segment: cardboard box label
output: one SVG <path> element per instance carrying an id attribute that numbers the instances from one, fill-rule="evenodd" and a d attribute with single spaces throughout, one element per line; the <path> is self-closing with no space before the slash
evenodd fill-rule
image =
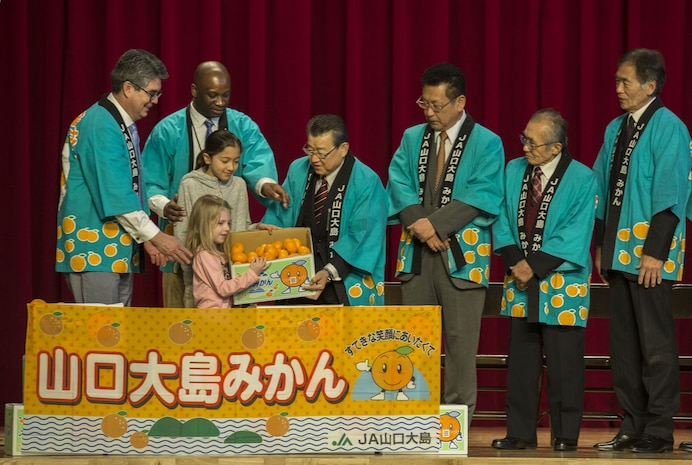
<path id="1" fill-rule="evenodd" d="M 305 290 L 303 287 L 315 273 L 313 252 L 269 261 L 269 266 L 262 274 L 258 282 L 247 289 L 235 294 L 233 298 L 235 304 L 241 304 L 256 303 L 313 296 L 316 292 Z M 283 241 L 289 238 L 297 238 L 312 251 L 313 247 L 309 228 L 287 228 L 274 231 L 270 234 L 266 231 L 261 230 L 236 232 L 231 234 L 231 244 L 242 243 L 246 252 L 254 250 L 259 246 L 277 241 Z M 249 268 L 250 264 L 232 264 L 231 269 L 232 276 L 236 277 L 246 272 Z"/>
<path id="2" fill-rule="evenodd" d="M 21 455 L 24 420 L 24 405 L 20 403 L 6 403 L 5 407 L 4 438 L 5 442 L 4 446 L 6 455 Z"/>
<path id="3" fill-rule="evenodd" d="M 440 406 L 440 430 L 439 434 L 440 444 L 440 454 L 453 454 L 468 455 L 468 407 L 465 405 L 458 405 L 444 404 Z"/>

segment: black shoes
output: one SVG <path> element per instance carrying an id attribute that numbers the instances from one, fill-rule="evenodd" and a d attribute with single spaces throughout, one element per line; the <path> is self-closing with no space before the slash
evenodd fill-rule
<path id="1" fill-rule="evenodd" d="M 534 449 L 538 446 L 536 442 L 526 442 L 520 439 L 510 437 L 506 437 L 501 439 L 496 439 L 492 441 L 492 447 L 498 449 L 508 450 L 527 449 Z"/>
<path id="2" fill-rule="evenodd" d="M 665 440 L 661 438 L 644 434 L 633 446 L 631 450 L 636 453 L 657 453 L 672 452 L 673 448 L 673 442 Z"/>
<path id="3" fill-rule="evenodd" d="M 637 453 L 656 453 L 671 452 L 673 449 L 673 442 L 665 440 L 661 438 L 649 435 L 642 435 L 640 438 L 629 436 L 625 434 L 617 434 L 611 441 L 595 444 L 593 447 L 601 451 L 623 451 L 628 450 Z M 684 442 L 679 445 L 682 450 L 686 450 L 692 452 L 692 443 L 686 443 Z"/>
<path id="4" fill-rule="evenodd" d="M 639 438 L 630 436 L 623 434 L 618 433 L 612 440 L 595 444 L 596 445 L 592 446 L 600 451 L 622 451 L 629 450 L 638 442 Z"/>
<path id="5" fill-rule="evenodd" d="M 492 441 L 492 447 L 497 449 L 506 450 L 535 449 L 537 446 L 537 442 L 528 442 L 512 437 L 506 437 L 501 439 L 496 439 Z M 577 440 L 556 439 L 554 443 L 554 451 L 577 451 Z"/>
<path id="6" fill-rule="evenodd" d="M 692 442 L 681 442 L 679 446 L 679 449 L 687 452 L 692 452 Z"/>
<path id="7" fill-rule="evenodd" d="M 554 451 L 577 451 L 577 441 L 573 440 L 561 439 L 557 438 L 554 443 Z"/>
<path id="8" fill-rule="evenodd" d="M 640 437 L 634 437 L 619 433 L 610 441 L 595 444 L 593 447 L 601 451 L 611 452 L 614 451 L 631 451 L 635 453 L 659 453 L 672 452 L 673 448 L 673 442 L 657 437 L 645 434 Z M 508 437 L 500 439 L 496 439 L 492 441 L 492 447 L 497 449 L 506 450 L 535 449 L 537 446 L 537 442 L 527 442 L 518 438 Z M 562 452 L 577 450 L 577 441 L 575 440 L 556 438 L 554 444 L 554 450 Z M 682 451 L 692 452 L 692 442 L 683 442 L 678 446 Z"/>

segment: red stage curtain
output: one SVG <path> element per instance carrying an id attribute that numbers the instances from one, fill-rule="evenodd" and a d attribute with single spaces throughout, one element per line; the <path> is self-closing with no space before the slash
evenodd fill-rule
<path id="1" fill-rule="evenodd" d="M 4 346 L 0 369 L 5 375 L 0 391 L 0 403 L 21 400 L 20 379 L 26 317 L 25 304 L 36 297 L 50 301 L 71 300 L 63 279 L 54 272 L 55 241 L 60 152 L 69 122 L 110 88 L 109 73 L 118 57 L 128 48 L 144 48 L 160 56 L 170 71 L 159 106 L 139 126 L 144 138 L 158 120 L 189 102 L 191 77 L 198 62 L 215 59 L 227 64 L 233 80 L 231 106 L 249 114 L 259 124 L 275 151 L 281 178 L 292 160 L 301 155 L 305 124 L 313 114 L 328 112 L 341 114 L 348 124 L 353 152 L 387 180 L 387 166 L 405 128 L 425 120 L 414 102 L 420 94 L 420 73 L 434 62 L 449 61 L 460 66 L 467 78 L 467 111 L 478 121 L 503 137 L 507 160 L 522 155 L 517 136 L 537 108 L 554 107 L 569 121 L 569 148 L 576 158 L 590 166 L 599 148 L 606 123 L 620 113 L 614 90 L 615 61 L 625 50 L 639 46 L 659 49 L 666 56 L 668 80 L 662 95 L 665 104 L 692 127 L 692 93 L 683 91 L 692 70 L 692 36 L 685 26 L 692 23 L 692 7 L 684 0 L 512 0 L 289 0 L 145 0 L 140 2 L 77 0 L 0 0 L 0 86 L 4 91 L 0 123 L 5 141 L 5 178 L 0 185 L 6 217 L 1 254 L 4 309 L 0 333 Z M 159 305 L 161 301 L 157 270 L 136 278 L 135 306 Z M 493 352 L 507 348 L 506 324 L 484 326 L 480 351 Z M 592 353 L 607 352 L 607 327 L 595 325 L 587 328 L 587 350 Z M 388 278 L 392 278 L 399 228 L 390 228 Z M 692 353 L 688 326 L 680 326 L 678 338 L 683 353 Z M 503 277 L 499 260 L 494 261 L 493 281 Z M 255 201 L 252 219 L 259 220 L 263 211 Z"/>

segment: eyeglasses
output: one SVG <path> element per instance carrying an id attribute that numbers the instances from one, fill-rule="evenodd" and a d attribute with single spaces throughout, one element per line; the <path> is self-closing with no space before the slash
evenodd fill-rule
<path id="1" fill-rule="evenodd" d="M 520 134 L 519 137 L 521 144 L 524 145 L 528 146 L 529 150 L 533 151 L 537 148 L 548 145 L 551 145 L 557 142 L 551 142 L 538 145 L 535 145 L 533 142 L 526 138 L 525 134 Z"/>
<path id="2" fill-rule="evenodd" d="M 455 100 L 456 100 L 456 97 L 450 100 L 446 103 L 442 105 L 438 104 L 431 103 L 424 100 L 421 95 L 415 102 L 421 109 L 426 110 L 429 108 L 432 108 L 433 112 L 438 113 L 444 109 L 444 108 Z"/>
<path id="3" fill-rule="evenodd" d="M 321 160 L 325 159 L 333 152 L 339 147 L 337 146 L 336 146 L 328 152 L 326 154 L 322 154 L 317 151 L 310 149 L 306 143 L 302 148 L 303 152 L 309 157 L 316 156 Z"/>
<path id="4" fill-rule="evenodd" d="M 149 99 L 150 103 L 154 98 L 160 98 L 163 94 L 163 92 L 159 90 L 146 90 L 140 86 L 131 81 L 129 81 L 136 89 L 142 91 L 149 96 Z"/>

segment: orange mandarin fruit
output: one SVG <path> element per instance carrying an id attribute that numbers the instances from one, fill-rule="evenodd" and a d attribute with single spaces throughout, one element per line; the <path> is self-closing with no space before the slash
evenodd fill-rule
<path id="1" fill-rule="evenodd" d="M 277 248 L 270 244 L 265 249 L 264 257 L 268 260 L 273 260 L 277 258 L 279 252 Z"/>
<path id="2" fill-rule="evenodd" d="M 297 251 L 297 247 L 298 247 L 293 239 L 288 238 L 283 241 L 283 248 L 287 250 L 288 253 L 292 253 Z"/>

